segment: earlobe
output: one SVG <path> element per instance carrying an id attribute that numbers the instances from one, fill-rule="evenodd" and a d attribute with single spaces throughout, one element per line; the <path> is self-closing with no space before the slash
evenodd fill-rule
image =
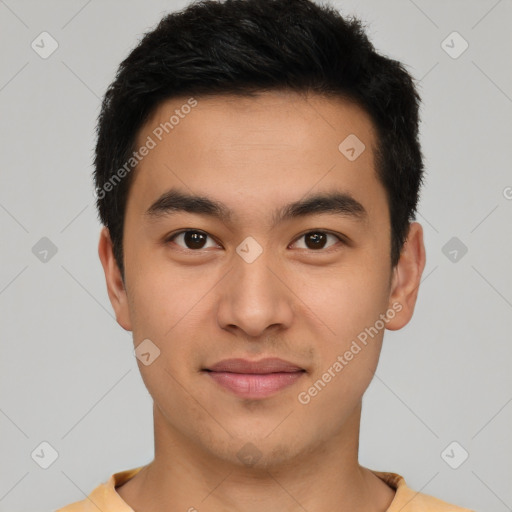
<path id="1" fill-rule="evenodd" d="M 117 321 L 125 330 L 132 331 L 126 292 L 119 267 L 115 259 L 113 252 L 113 247 L 108 228 L 103 227 L 101 231 L 98 247 L 98 254 L 104 271 L 108 295 L 116 316 Z"/>
<path id="2" fill-rule="evenodd" d="M 397 314 L 387 322 L 386 328 L 390 330 L 397 330 L 402 328 L 409 322 L 412 317 L 426 260 L 425 250 L 423 238 L 423 230 L 421 224 L 414 222 L 410 224 L 408 236 L 401 253 L 400 259 L 397 265 L 393 270 L 393 275 L 389 301 L 389 307 L 397 311 Z"/>

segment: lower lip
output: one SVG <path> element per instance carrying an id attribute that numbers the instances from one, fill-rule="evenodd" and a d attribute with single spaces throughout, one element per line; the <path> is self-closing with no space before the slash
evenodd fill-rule
<path id="1" fill-rule="evenodd" d="M 305 372 L 301 371 L 264 374 L 243 374 L 227 372 L 218 372 L 208 371 L 209 376 L 217 382 L 218 384 L 242 398 L 255 399 L 265 398 L 295 383 Z"/>

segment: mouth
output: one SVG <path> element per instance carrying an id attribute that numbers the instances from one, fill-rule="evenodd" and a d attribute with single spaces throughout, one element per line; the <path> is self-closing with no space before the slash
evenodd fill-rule
<path id="1" fill-rule="evenodd" d="M 290 362 L 276 358 L 267 358 L 259 361 L 251 361 L 243 359 L 230 359 L 221 361 L 203 370 L 213 381 L 224 389 L 242 398 L 251 399 L 261 399 L 272 395 L 295 383 L 305 374 L 306 370 Z"/>

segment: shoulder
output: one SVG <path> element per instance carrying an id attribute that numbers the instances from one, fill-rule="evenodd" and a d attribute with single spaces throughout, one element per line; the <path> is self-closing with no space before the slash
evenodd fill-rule
<path id="1" fill-rule="evenodd" d="M 83 501 L 78 501 L 65 506 L 65 507 L 57 509 L 55 512 L 83 512 L 87 511 L 85 500 L 81 500 Z"/>
<path id="2" fill-rule="evenodd" d="M 141 466 L 136 468 L 126 470 L 112 474 L 108 480 L 100 484 L 90 493 L 88 497 L 80 501 L 76 501 L 56 510 L 55 512 L 98 512 L 99 509 L 103 512 L 133 512 L 131 508 L 125 503 L 116 491 L 116 487 L 118 487 L 127 481 L 140 471 L 145 466 Z"/>
<path id="3" fill-rule="evenodd" d="M 409 487 L 402 476 L 396 473 L 376 471 L 371 471 L 395 490 L 395 497 L 390 506 L 386 512 L 475 512 L 469 509 L 457 506 L 439 499 L 430 495 L 415 491 Z"/>

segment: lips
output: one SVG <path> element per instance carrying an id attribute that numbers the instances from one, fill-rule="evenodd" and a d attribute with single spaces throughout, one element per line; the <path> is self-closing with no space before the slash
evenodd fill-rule
<path id="1" fill-rule="evenodd" d="M 267 358 L 257 361 L 251 361 L 243 359 L 230 359 L 221 361 L 203 370 L 211 379 L 223 389 L 245 399 L 261 399 L 272 395 L 296 382 L 305 374 L 306 370 L 290 362 L 277 358 Z"/>
<path id="2" fill-rule="evenodd" d="M 257 361 L 252 361 L 238 358 L 236 359 L 229 359 L 221 361 L 206 369 L 207 371 L 220 372 L 225 372 L 245 374 L 258 374 L 281 373 L 287 373 L 301 371 L 305 371 L 304 369 L 290 362 L 277 358 L 267 358 Z"/>

